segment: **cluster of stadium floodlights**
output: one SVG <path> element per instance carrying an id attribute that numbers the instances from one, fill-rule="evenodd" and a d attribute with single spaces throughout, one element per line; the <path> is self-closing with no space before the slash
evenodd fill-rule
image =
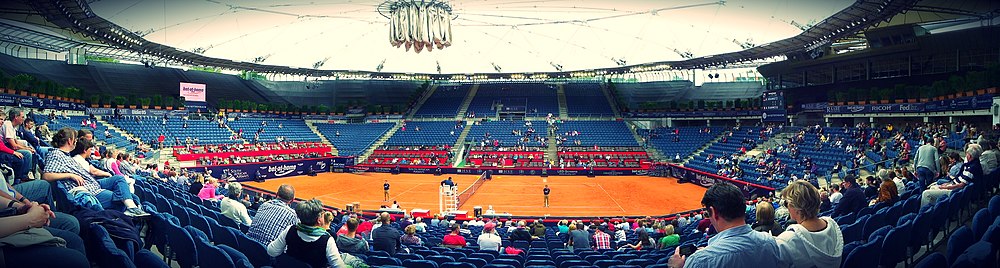
<path id="1" fill-rule="evenodd" d="M 419 53 L 426 48 L 429 52 L 435 48 L 442 49 L 451 45 L 452 41 L 451 20 L 453 19 L 451 6 L 445 2 L 432 0 L 389 0 L 379 6 L 379 12 L 390 20 L 390 44 L 396 47 L 404 46 L 408 52 L 412 46 L 414 52 Z"/>

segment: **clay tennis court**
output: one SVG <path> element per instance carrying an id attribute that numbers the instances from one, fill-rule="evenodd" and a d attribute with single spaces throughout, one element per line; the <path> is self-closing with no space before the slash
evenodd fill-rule
<path id="1" fill-rule="evenodd" d="M 485 182 L 472 197 L 459 208 L 472 214 L 473 206 L 482 206 L 484 210 L 490 205 L 499 213 L 509 213 L 515 216 L 631 216 L 662 215 L 701 208 L 700 201 L 706 189 L 693 184 L 678 184 L 676 179 L 644 176 L 611 176 L 592 178 L 581 176 L 552 176 L 545 178 L 538 176 L 495 175 L 492 180 Z M 308 199 L 315 198 L 330 206 L 344 208 L 348 203 L 359 202 L 363 210 L 376 209 L 381 205 L 397 201 L 403 209 L 428 209 L 433 214 L 438 212 L 438 189 L 441 181 L 449 177 L 420 174 L 407 174 L 393 175 L 385 173 L 352 174 L 348 173 L 322 173 L 315 177 L 303 176 L 267 180 L 261 183 L 247 181 L 243 184 L 274 192 L 281 184 L 291 184 L 295 189 L 297 198 Z M 477 179 L 479 175 L 450 175 L 457 184 L 461 192 Z M 544 209 L 542 190 L 546 184 L 551 188 L 550 207 Z M 383 182 L 387 179 L 391 182 L 390 201 L 383 202 Z"/>

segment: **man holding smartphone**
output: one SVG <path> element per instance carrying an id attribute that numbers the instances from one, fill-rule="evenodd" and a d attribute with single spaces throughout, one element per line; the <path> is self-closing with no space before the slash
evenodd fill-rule
<path id="1" fill-rule="evenodd" d="M 699 268 L 704 267 L 745 267 L 749 268 L 766 267 L 778 267 L 778 257 L 779 251 L 774 238 L 769 234 L 753 231 L 745 222 L 745 203 L 744 196 L 740 189 L 730 183 L 718 183 L 709 188 L 702 199 L 702 203 L 708 213 L 708 217 L 718 233 L 708 241 L 708 246 L 689 253 L 693 250 L 693 246 L 679 246 L 668 263 L 669 267 Z M 687 252 L 690 256 L 682 254 Z"/>

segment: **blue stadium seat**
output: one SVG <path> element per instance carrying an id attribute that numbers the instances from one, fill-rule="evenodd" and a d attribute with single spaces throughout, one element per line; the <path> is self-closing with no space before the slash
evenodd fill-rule
<path id="1" fill-rule="evenodd" d="M 209 242 L 206 234 L 192 226 L 185 226 L 184 230 L 188 232 L 193 238 L 198 252 L 198 266 L 209 267 L 234 268 L 235 266 L 233 260 L 222 250 L 216 247 Z"/>
<path id="2" fill-rule="evenodd" d="M 476 268 L 481 268 L 489 263 L 486 260 L 478 258 L 467 258 L 469 257 L 458 260 L 458 261 L 472 264 L 476 266 Z"/>
<path id="3" fill-rule="evenodd" d="M 138 251 L 133 258 L 133 261 L 136 267 L 151 268 L 169 268 L 169 266 L 158 256 L 154 253 L 148 250 L 143 249 Z"/>
<path id="4" fill-rule="evenodd" d="M 593 265 L 601 268 L 606 268 L 617 265 L 622 265 L 626 264 L 622 261 L 618 260 L 599 260 L 595 262 L 594 261 Z"/>
<path id="5" fill-rule="evenodd" d="M 432 261 L 436 263 L 440 266 L 448 262 L 453 262 L 456 260 L 453 258 L 448 256 L 440 255 L 432 255 L 434 256 L 429 256 L 424 259 Z"/>
<path id="6" fill-rule="evenodd" d="M 253 268 L 253 266 L 250 262 L 248 258 L 243 253 L 238 251 L 236 248 L 225 245 L 218 245 L 217 243 L 217 247 L 225 252 L 225 254 L 229 256 L 232 260 L 235 268 Z"/>
<path id="7" fill-rule="evenodd" d="M 994 218 L 990 216 L 990 213 L 987 208 L 982 208 L 973 217 L 971 226 L 974 237 L 982 237 L 992 222 Z"/>
<path id="8" fill-rule="evenodd" d="M 969 247 L 951 263 L 951 267 L 961 268 L 968 267 L 997 267 L 997 248 L 992 243 L 981 241 L 973 244 Z"/>
<path id="9" fill-rule="evenodd" d="M 882 254 L 880 260 L 881 265 L 888 267 L 894 267 L 899 262 L 907 260 L 907 250 L 909 242 L 909 238 L 913 235 L 911 232 L 912 226 L 912 222 L 908 222 L 891 229 L 884 240 L 882 247 Z"/>
<path id="10" fill-rule="evenodd" d="M 198 253 L 194 239 L 189 233 L 179 226 L 172 223 L 166 226 L 167 234 L 167 243 L 172 253 L 172 257 L 176 259 L 178 264 L 182 268 L 188 268 L 197 266 L 199 258 L 198 257 Z"/>
<path id="11" fill-rule="evenodd" d="M 1000 217 L 1000 195 L 994 195 L 989 201 L 988 208 L 990 212 L 990 215 L 994 218 Z"/>
<path id="12" fill-rule="evenodd" d="M 286 268 L 312 268 L 312 266 L 287 254 L 282 254 L 275 258 L 275 267 Z"/>
<path id="13" fill-rule="evenodd" d="M 950 263 L 954 264 L 960 255 L 971 245 L 975 242 L 975 238 L 973 233 L 970 228 L 965 226 L 961 226 L 949 237 L 947 245 L 946 256 Z"/>
<path id="14" fill-rule="evenodd" d="M 841 267 L 848 268 L 874 268 L 878 266 L 881 247 L 883 237 L 877 237 L 864 244 L 856 247 L 851 253 L 844 252 L 844 260 Z"/>
<path id="15" fill-rule="evenodd" d="M 389 257 L 377 256 L 373 256 L 369 255 L 367 259 L 367 263 L 372 266 L 395 265 L 400 266 L 398 265 L 402 265 L 401 261 L 395 258 Z"/>
<path id="16" fill-rule="evenodd" d="M 445 263 L 440 265 L 439 268 L 478 268 L 474 264 L 465 262 L 447 262 Z"/>
<path id="17" fill-rule="evenodd" d="M 943 254 L 937 252 L 933 252 L 918 263 L 916 264 L 915 268 L 929 268 L 948 267 L 948 261 Z"/>
<path id="18" fill-rule="evenodd" d="M 402 262 L 402 266 L 413 268 L 437 268 L 439 267 L 437 263 L 429 260 L 428 260 L 407 259 Z"/>
<path id="19" fill-rule="evenodd" d="M 129 268 L 137 267 L 130 258 L 129 254 L 117 247 L 105 228 L 98 224 L 91 224 L 89 230 L 92 235 L 93 243 L 89 246 L 92 250 L 92 255 L 96 256 L 95 261 L 102 267 Z"/>

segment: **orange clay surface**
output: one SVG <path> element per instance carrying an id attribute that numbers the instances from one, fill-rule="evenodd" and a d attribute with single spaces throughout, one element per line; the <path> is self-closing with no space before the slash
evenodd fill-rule
<path id="1" fill-rule="evenodd" d="M 492 180 L 488 181 L 466 202 L 458 209 L 468 211 L 471 216 L 474 206 L 482 206 L 484 210 L 490 205 L 499 213 L 509 213 L 515 216 L 625 216 L 662 215 L 701 208 L 700 201 L 706 189 L 693 184 L 678 184 L 676 179 L 640 176 L 609 176 L 593 178 L 582 176 L 552 176 L 545 178 L 538 176 L 495 175 Z M 438 189 L 441 181 L 449 177 L 423 174 L 407 174 L 393 175 L 386 173 L 353 174 L 349 173 L 322 173 L 315 177 L 301 176 L 267 180 L 263 183 L 247 182 L 243 184 L 274 192 L 282 183 L 294 186 L 296 198 L 308 199 L 315 198 L 330 206 L 343 208 L 349 203 L 360 202 L 362 210 L 376 209 L 383 204 L 389 205 L 396 200 L 403 209 L 428 209 L 433 214 L 438 212 Z M 477 179 L 479 175 L 451 175 L 461 192 Z M 542 189 L 548 184 L 551 190 L 550 207 L 544 209 Z M 388 179 L 391 186 L 389 201 L 383 201 L 383 181 Z"/>

